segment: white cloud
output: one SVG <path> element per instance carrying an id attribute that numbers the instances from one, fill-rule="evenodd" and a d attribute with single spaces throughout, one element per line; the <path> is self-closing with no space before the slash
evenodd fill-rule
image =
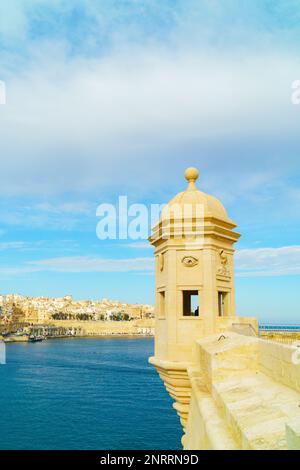
<path id="1" fill-rule="evenodd" d="M 119 272 L 152 273 L 154 269 L 154 261 L 152 257 L 124 259 L 107 259 L 84 256 L 72 256 L 68 257 L 61 257 L 29 262 L 21 266 L 14 266 L 0 267 L 0 279 L 7 279 L 35 273 L 46 272 L 82 273 Z"/>
<path id="2" fill-rule="evenodd" d="M 242 7 L 235 1 L 226 2 L 226 7 L 219 2 L 188 0 L 176 2 L 154 2 L 150 0 L 139 2 L 96 2 L 92 0 L 15 0 L 11 2 L 0 2 L 0 38 L 8 42 L 5 53 L 1 54 L 1 72 L 7 80 L 7 105 L 0 109 L 1 168 L 4 175 L 0 190 L 4 194 L 43 194 L 73 191 L 118 190 L 130 186 L 140 189 L 142 180 L 145 190 L 161 187 L 167 175 L 171 182 L 189 159 L 215 176 L 214 186 L 222 191 L 226 180 L 233 193 L 252 190 L 296 165 L 297 152 L 284 148 L 284 159 L 276 144 L 277 140 L 290 141 L 298 137 L 299 108 L 290 104 L 291 84 L 299 75 L 299 57 L 292 47 L 285 47 L 285 20 L 290 27 L 288 32 L 297 36 L 297 22 L 291 20 L 298 12 L 297 6 L 280 1 L 275 9 L 260 0 L 244 2 Z M 267 143 L 267 151 L 248 148 L 255 142 L 259 147 L 259 139 Z M 282 39 L 282 48 L 276 46 Z"/>
<path id="3" fill-rule="evenodd" d="M 133 242 L 126 245 L 128 248 L 139 249 L 146 249 L 153 248 L 149 242 Z"/>
<path id="4" fill-rule="evenodd" d="M 47 240 L 25 241 L 8 241 L 0 242 L 0 251 L 4 251 L 11 250 L 22 252 L 36 252 L 48 250 L 46 251 L 48 252 L 52 250 L 56 252 L 58 251 L 65 252 L 71 252 L 78 251 L 78 243 L 72 240 L 66 240 L 61 239 L 57 240 Z M 24 266 L 19 269 L 26 271 L 27 267 Z M 18 271 L 19 267 L 13 267 L 12 269 Z M 3 269 L 6 270 L 6 268 Z"/>
<path id="5" fill-rule="evenodd" d="M 271 248 L 245 249 L 238 250 L 235 256 L 237 272 L 238 277 L 277 276 L 294 275 L 300 275 L 300 246 L 285 246 L 287 247 Z"/>
<path id="6" fill-rule="evenodd" d="M 174 155 L 184 151 L 187 144 L 193 147 L 190 151 L 192 159 L 196 151 L 200 165 L 216 170 L 223 153 L 209 155 L 200 150 L 203 142 L 215 150 L 216 142 L 226 142 L 234 137 L 235 142 L 253 136 L 263 139 L 280 137 L 291 138 L 297 136 L 299 117 L 294 107 L 290 105 L 290 82 L 298 72 L 298 58 L 263 53 L 257 56 L 240 57 L 193 51 L 183 51 L 174 55 L 158 49 L 136 50 L 99 59 L 68 59 L 61 45 L 53 44 L 41 50 L 30 67 L 20 75 L 10 78 L 7 82 L 7 105 L 1 109 L 0 135 L 3 159 L 2 172 L 7 176 L 2 182 L 0 190 L 7 194 L 23 194 L 77 191 L 93 191 L 97 188 L 113 190 L 126 186 L 140 187 L 141 177 L 145 187 L 149 188 L 168 174 L 170 179 L 178 170 L 178 163 L 173 165 Z M 239 187 L 250 182 L 255 170 L 243 171 L 248 165 L 246 158 L 226 155 L 227 163 L 223 173 L 228 174 L 226 167 L 234 168 Z M 270 156 L 253 155 L 253 161 L 260 159 L 259 173 L 262 179 L 266 169 L 265 164 Z M 272 172 L 279 173 L 284 166 L 283 161 L 272 167 Z M 285 169 L 288 165 L 289 156 L 285 155 Z M 223 175 L 218 171 L 219 181 Z"/>
<path id="7" fill-rule="evenodd" d="M 0 207 L 0 218 L 2 225 L 21 226 L 25 228 L 47 228 L 47 230 L 71 231 L 75 229 L 82 231 L 92 228 L 96 225 L 95 212 L 96 204 L 89 203 L 81 202 L 69 202 L 55 203 L 50 202 L 28 203 L 26 206 L 23 202 L 14 201 L 9 205 L 6 200 Z M 89 220 L 89 226 L 87 222 Z"/>
<path id="8" fill-rule="evenodd" d="M 108 259 L 90 256 L 65 256 L 28 262 L 24 265 L 19 267 L 1 267 L 0 272 L 3 275 L 15 275 L 27 273 L 48 271 L 57 272 L 75 273 L 96 272 L 125 272 L 152 273 L 154 270 L 154 257 L 141 257 L 122 259 Z M 243 249 L 237 251 L 235 255 L 236 274 L 240 277 L 273 276 L 300 275 L 300 246 L 285 246 L 287 247 L 273 248 Z M 133 244 L 136 249 L 138 244 Z"/>
<path id="9" fill-rule="evenodd" d="M 0 251 L 9 250 L 9 249 L 16 250 L 22 250 L 27 246 L 27 242 L 21 241 L 11 241 L 7 242 L 0 242 Z"/>
<path id="10" fill-rule="evenodd" d="M 24 39 L 26 35 L 27 25 L 27 20 L 26 15 L 24 9 L 24 4 L 23 0 L 16 0 L 9 2 L 0 2 L 0 35 L 7 40 L 11 40 L 16 38 L 25 40 Z"/>
<path id="11" fill-rule="evenodd" d="M 54 204 L 47 202 L 42 202 L 44 203 L 39 203 L 35 205 L 34 209 L 38 211 L 46 212 L 56 214 L 88 214 L 91 212 L 89 204 L 84 202 L 68 202 L 64 203 Z"/>

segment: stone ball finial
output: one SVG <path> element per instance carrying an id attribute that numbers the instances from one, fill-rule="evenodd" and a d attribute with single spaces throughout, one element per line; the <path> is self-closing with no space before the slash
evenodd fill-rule
<path id="1" fill-rule="evenodd" d="M 199 176 L 199 172 L 197 168 L 193 167 L 190 167 L 186 169 L 184 174 L 186 179 L 189 183 L 195 183 Z"/>

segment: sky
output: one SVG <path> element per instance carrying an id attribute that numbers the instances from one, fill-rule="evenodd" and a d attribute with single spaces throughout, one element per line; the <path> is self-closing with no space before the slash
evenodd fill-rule
<path id="1" fill-rule="evenodd" d="M 0 105 L 0 147 L 1 169 L 0 200 L 0 292 L 37 296 L 59 296 L 70 294 L 78 299 L 106 297 L 131 302 L 154 302 L 153 250 L 145 240 L 99 240 L 96 234 L 98 205 L 104 203 L 117 204 L 120 195 L 128 196 L 128 203 L 164 204 L 185 187 L 183 173 L 186 166 L 196 166 L 200 171 L 198 188 L 221 199 L 242 236 L 236 247 L 236 297 L 238 315 L 255 315 L 264 323 L 300 323 L 298 292 L 300 285 L 300 107 L 291 102 L 293 81 L 300 80 L 300 8 L 298 0 L 164 0 L 3 0 L 0 4 L 0 79 L 6 83 L 6 105 Z"/>

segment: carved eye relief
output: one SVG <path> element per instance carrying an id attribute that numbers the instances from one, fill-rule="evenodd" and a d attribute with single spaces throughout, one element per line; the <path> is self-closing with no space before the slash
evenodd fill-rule
<path id="1" fill-rule="evenodd" d="M 198 259 L 192 256 L 187 256 L 182 259 L 182 263 L 187 267 L 192 267 L 197 265 L 198 263 Z"/>

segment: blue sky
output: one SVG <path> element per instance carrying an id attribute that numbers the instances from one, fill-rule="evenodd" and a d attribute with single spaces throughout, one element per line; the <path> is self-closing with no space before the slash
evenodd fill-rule
<path id="1" fill-rule="evenodd" d="M 242 234 L 236 258 L 236 286 L 238 314 L 259 316 L 262 321 L 300 322 L 298 294 L 300 275 L 300 174 L 299 151 L 300 106 L 291 105 L 291 84 L 300 77 L 300 9 L 298 1 L 242 0 L 177 0 L 163 2 L 146 0 L 9 0 L 0 3 L 0 79 L 6 82 L 8 104 L 0 106 L 0 144 L 1 166 L 0 204 L 0 292 L 58 296 L 70 293 L 76 298 L 117 298 L 132 302 L 152 302 L 154 287 L 151 259 L 153 251 L 142 242 L 99 241 L 96 236 L 96 207 L 103 202 L 116 203 L 119 195 L 127 195 L 130 203 L 164 203 L 185 186 L 183 171 L 186 166 L 197 166 L 201 173 L 198 185 L 201 189 L 220 197 Z"/>

